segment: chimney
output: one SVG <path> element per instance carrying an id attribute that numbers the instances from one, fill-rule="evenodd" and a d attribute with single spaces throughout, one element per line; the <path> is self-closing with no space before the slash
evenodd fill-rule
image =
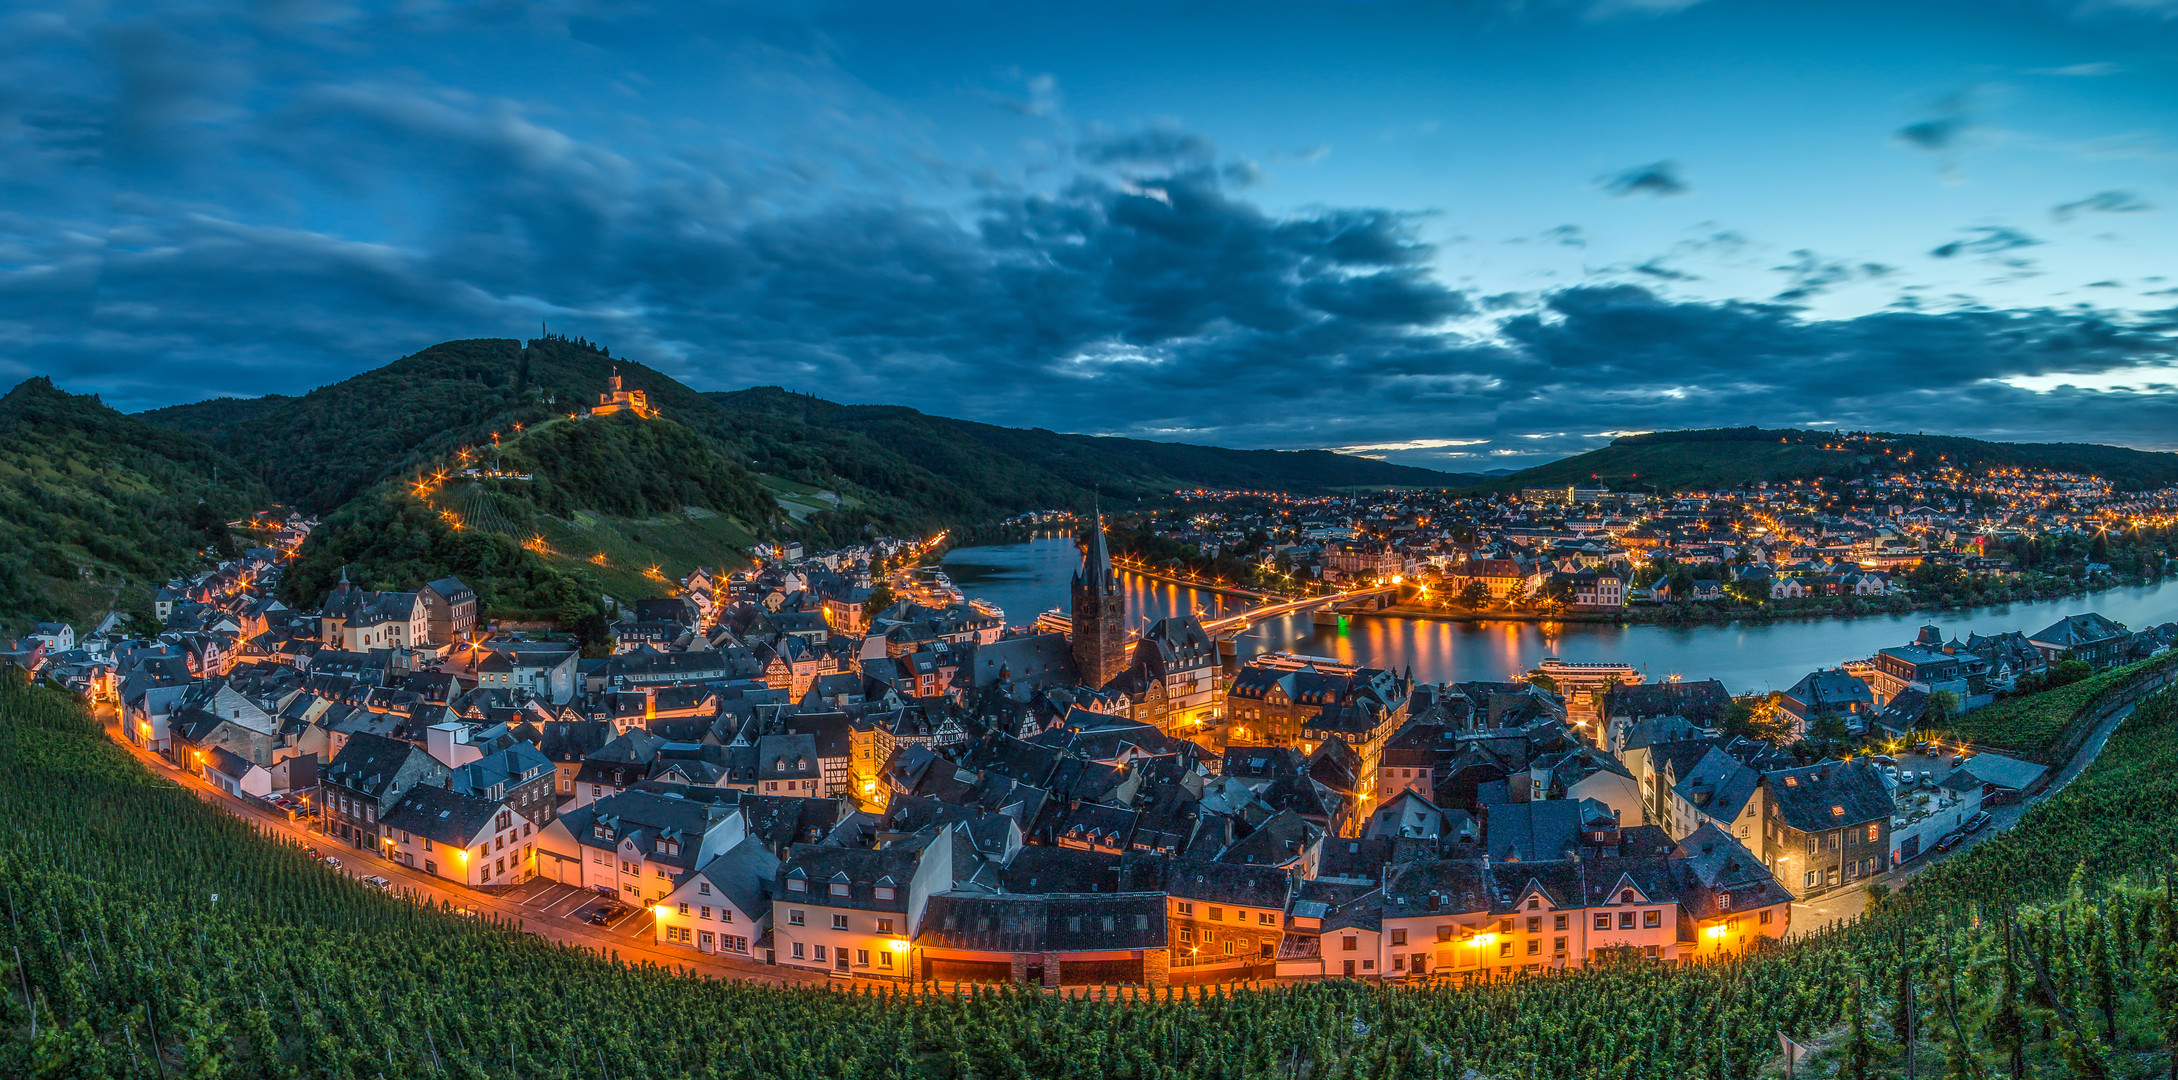
<path id="1" fill-rule="evenodd" d="M 1440 909 L 1441 901 L 1441 894 L 1437 891 L 1433 890 L 1428 894 L 1426 907 L 1428 911 L 1435 912 Z"/>

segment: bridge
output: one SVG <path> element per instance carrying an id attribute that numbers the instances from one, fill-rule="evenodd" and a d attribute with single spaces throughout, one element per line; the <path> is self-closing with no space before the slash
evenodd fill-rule
<path id="1" fill-rule="evenodd" d="M 1397 583 L 1296 599 L 1250 609 L 1230 616 L 1203 622 L 1203 630 L 1216 637 L 1233 636 L 1246 631 L 1256 622 L 1291 613 L 1377 595 L 1395 593 L 1400 587 Z"/>

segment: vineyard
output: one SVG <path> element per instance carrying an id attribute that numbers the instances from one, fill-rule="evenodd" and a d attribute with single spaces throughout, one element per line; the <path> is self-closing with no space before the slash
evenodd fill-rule
<path id="1" fill-rule="evenodd" d="M 2019 827 L 1927 872 L 1856 925 L 1733 963 L 1671 969 L 1637 962 L 1468 987 L 1405 991 L 1358 983 L 1065 998 L 1012 989 L 964 994 L 776 989 L 614 962 L 364 889 L 137 766 L 63 693 L 0 685 L 0 983 L 0 1077 L 596 1078 L 1281 1078 L 1727 1078 L 1778 1070 L 1778 1031 L 1818 1047 L 1800 1076 L 1904 1076 L 1907 1032 L 1920 1076 L 2161 1076 L 2168 1039 L 2178 1038 L 2178 923 L 2163 876 L 2178 795 L 2178 707 L 2168 692 L 2145 703 L 2076 783 L 2027 814 Z"/>

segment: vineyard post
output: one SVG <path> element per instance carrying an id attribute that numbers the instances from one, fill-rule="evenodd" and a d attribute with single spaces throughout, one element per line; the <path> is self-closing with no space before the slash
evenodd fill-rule
<path id="1" fill-rule="evenodd" d="M 151 1003 L 147 1000 L 145 1006 L 149 1050 L 160 1078 L 164 1080 L 165 1076 L 162 1052 L 153 1021 L 153 1012 Z"/>
<path id="2" fill-rule="evenodd" d="M 34 1043 L 37 1036 L 37 1013 L 36 1004 L 27 979 L 27 971 L 22 962 L 19 946 L 10 946 L 14 953 L 17 971 L 23 986 L 24 999 L 30 1010 L 30 1037 Z"/>

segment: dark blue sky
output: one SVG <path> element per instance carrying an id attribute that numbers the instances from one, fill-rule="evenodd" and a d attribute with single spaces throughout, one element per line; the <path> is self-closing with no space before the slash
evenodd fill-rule
<path id="1" fill-rule="evenodd" d="M 2178 0 L 1761 3 L 1750 0 L 1470 0 L 1462 3 L 738 4 L 316 2 L 107 4 L 29 0 L 0 15 L 0 383 L 39 373 L 130 410 L 214 396 L 304 391 L 451 337 L 533 335 L 541 318 L 709 389 L 775 383 L 845 401 L 895 403 L 992 422 L 1244 446 L 1335 446 L 1456 470 L 1515 465 L 1589 448 L 1616 431 L 1751 423 L 1883 428 L 2177 448 Z"/>

